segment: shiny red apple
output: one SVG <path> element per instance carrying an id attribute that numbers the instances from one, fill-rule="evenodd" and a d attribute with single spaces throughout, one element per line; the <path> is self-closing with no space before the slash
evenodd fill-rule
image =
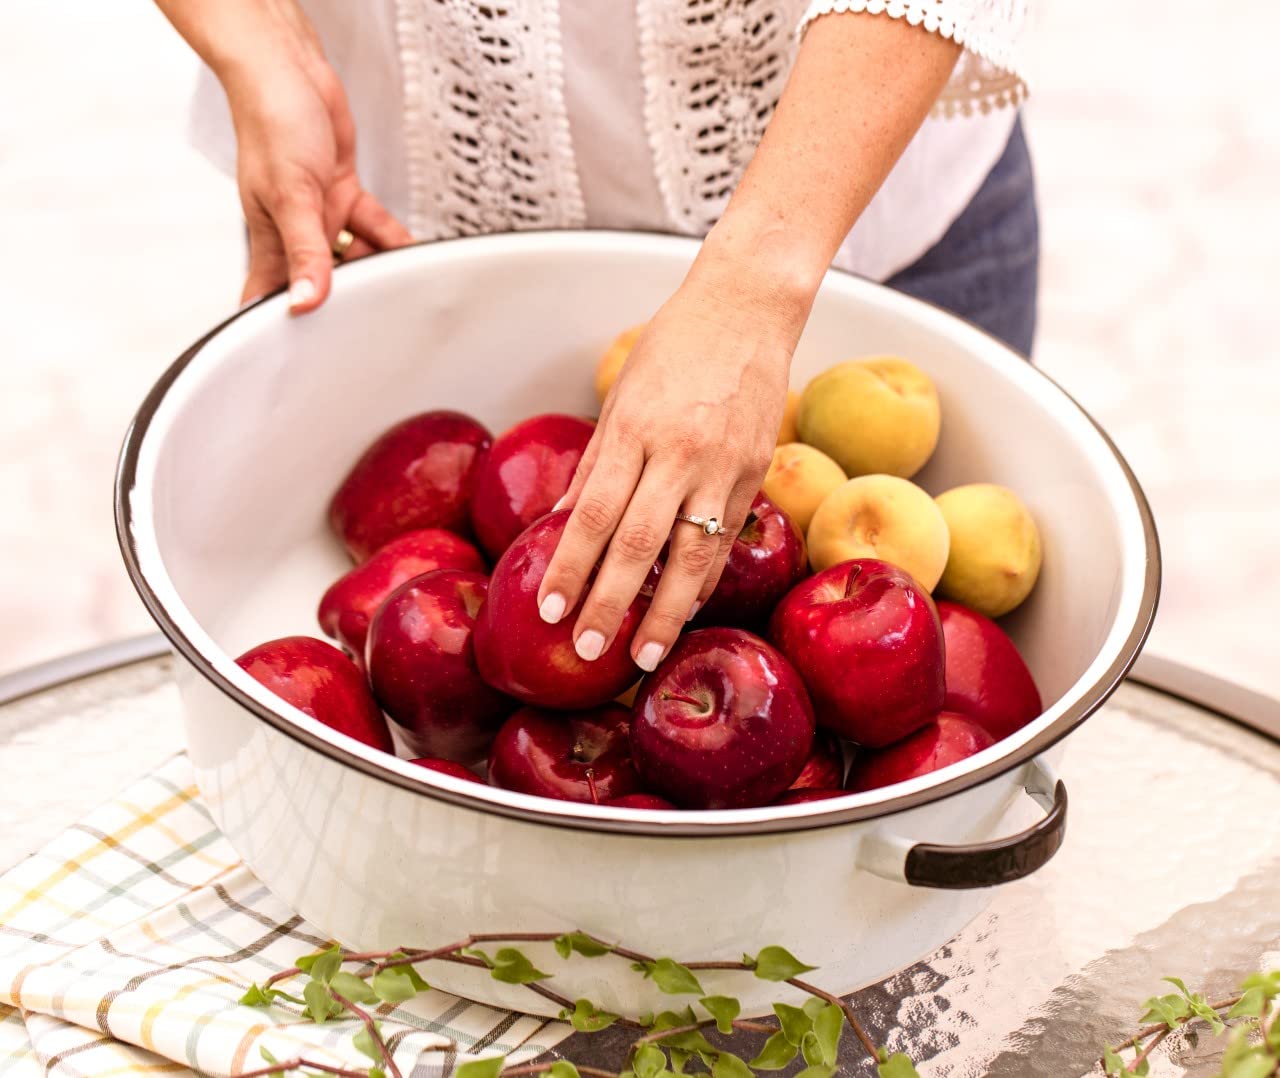
<path id="1" fill-rule="evenodd" d="M 1014 643 L 994 621 L 958 603 L 940 600 L 937 604 L 945 641 L 946 710 L 965 715 L 981 725 L 997 740 L 1007 736 L 1041 714 L 1042 702 L 1033 678 Z"/>
<path id="2" fill-rule="evenodd" d="M 597 804 L 637 792 L 639 786 L 628 745 L 629 712 L 619 705 L 613 704 L 587 711 L 561 714 L 528 707 L 515 712 L 501 727 L 489 753 L 489 782 L 505 789 L 557 799 Z"/>
<path id="3" fill-rule="evenodd" d="M 402 584 L 389 595 L 373 619 L 368 642 L 368 673 L 375 697 L 400 728 L 404 740 L 415 755 L 439 757 L 469 764 L 483 759 L 497 729 L 518 704 L 492 688 L 480 676 L 474 659 L 473 632 L 476 615 L 484 602 L 488 585 L 486 576 L 478 572 L 446 569 L 427 573 Z"/>
<path id="4" fill-rule="evenodd" d="M 905 571 L 877 559 L 858 559 L 834 566 L 802 581 L 778 604 L 770 623 L 770 638 L 796 668 L 809 689 L 819 724 L 840 736 L 873 747 L 891 744 L 925 725 L 941 710 L 945 696 L 943 635 L 936 608 L 928 593 Z"/>
<path id="5" fill-rule="evenodd" d="M 572 633 L 578 611 L 570 611 L 554 626 L 543 621 L 538 611 L 537 594 L 545 571 L 571 512 L 566 509 L 544 516 L 522 533 L 500 558 L 491 576 L 488 597 L 475 622 L 475 653 L 479 671 L 491 686 L 528 704 L 557 709 L 574 710 L 597 707 L 613 699 L 635 683 L 641 672 L 632 659 L 628 648 L 649 604 L 648 594 L 640 594 L 625 611 L 620 628 L 610 646 L 594 661 L 585 661 L 576 653 Z"/>
<path id="6" fill-rule="evenodd" d="M 484 784 L 484 780 L 472 771 L 459 763 L 449 760 L 431 757 L 424 757 L 411 760 L 413 764 L 444 774 L 474 782 Z"/>
<path id="7" fill-rule="evenodd" d="M 329 643 L 311 637 L 293 636 L 267 642 L 250 649 L 236 659 L 237 664 L 276 695 L 327 726 L 382 751 L 393 753 L 394 747 L 387 724 L 360 671 L 344 653 Z"/>
<path id="8" fill-rule="evenodd" d="M 697 625 L 725 625 L 756 629 L 763 629 L 777 603 L 805 574 L 807 567 L 806 549 L 803 534 L 786 513 L 760 492 L 754 499 L 746 522 L 732 545 L 716 588 L 700 610 L 695 620 Z"/>
<path id="9" fill-rule="evenodd" d="M 407 580 L 437 569 L 459 569 L 483 572 L 486 566 L 479 552 L 471 543 L 452 532 L 437 527 L 409 532 L 390 541 L 364 562 L 344 574 L 324 593 L 318 611 L 318 621 L 325 634 L 336 639 L 348 649 L 359 666 L 364 664 L 366 643 L 370 622 L 386 597 Z"/>
<path id="10" fill-rule="evenodd" d="M 640 792 L 624 795 L 605 802 L 605 806 L 610 807 L 628 808 L 650 810 L 673 810 L 678 807 L 665 799 L 652 794 Z"/>
<path id="11" fill-rule="evenodd" d="M 367 448 L 338 488 L 329 506 L 329 517 L 332 528 L 358 563 L 397 536 L 416 529 L 442 528 L 466 534 L 469 527 L 469 503 L 476 473 L 492 441 L 490 433 L 477 421 L 461 413 L 441 410 L 413 416 L 387 430 Z"/>
<path id="12" fill-rule="evenodd" d="M 773 803 L 777 805 L 786 805 L 797 804 L 848 796 L 848 791 L 840 788 L 809 787 L 811 788 L 793 788 L 786 791 Z"/>
<path id="13" fill-rule="evenodd" d="M 838 738 L 826 730 L 817 730 L 810 754 L 799 775 L 790 785 L 789 790 L 814 789 L 840 789 L 843 784 L 845 770 L 843 752 Z"/>
<path id="14" fill-rule="evenodd" d="M 813 712 L 803 682 L 783 656 L 759 636 L 734 628 L 707 628 L 682 635 L 656 670 L 643 681 L 634 707 L 631 734 L 631 752 L 644 785 L 683 808 L 716 810 L 769 804 L 797 778 L 810 754 L 814 735 Z"/>
<path id="15" fill-rule="evenodd" d="M 526 419 L 499 436 L 477 470 L 470 508 L 470 518 L 475 536 L 491 558 L 496 560 L 525 528 L 552 509 L 569 488 L 576 469 L 596 426 L 593 421 L 572 415 L 548 414 Z"/>
<path id="16" fill-rule="evenodd" d="M 965 716 L 943 711 L 933 720 L 905 739 L 889 747 L 863 753 L 854 761 L 846 786 L 850 792 L 859 792 L 879 788 L 921 776 L 962 760 L 994 744 L 994 740 L 985 729 Z"/>

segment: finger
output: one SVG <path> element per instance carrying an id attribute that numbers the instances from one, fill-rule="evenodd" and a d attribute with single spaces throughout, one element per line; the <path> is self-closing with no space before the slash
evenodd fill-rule
<path id="1" fill-rule="evenodd" d="M 297 191 L 285 197 L 275 210 L 274 221 L 279 231 L 288 265 L 290 311 L 302 314 L 319 306 L 329 294 L 332 265 L 332 249 L 326 233 L 322 203 L 313 192 Z"/>
<path id="2" fill-rule="evenodd" d="M 543 620 L 555 624 L 578 604 L 588 580 L 611 538 L 638 483 L 644 464 L 644 454 L 639 442 L 606 434 L 598 458 L 575 504 L 544 577 L 538 595 L 539 609 Z"/>
<path id="3" fill-rule="evenodd" d="M 340 262 L 352 261 L 376 252 L 378 249 L 357 235 L 348 246 L 342 256 Z"/>
<path id="4" fill-rule="evenodd" d="M 386 249 L 403 246 L 413 242 L 412 235 L 382 204 L 377 198 L 367 191 L 362 191 L 350 210 L 348 216 L 348 227 L 354 232 L 365 238 L 375 249 Z"/>
<path id="5" fill-rule="evenodd" d="M 612 644 L 627 612 L 649 575 L 671 531 L 672 524 L 683 498 L 682 478 L 673 467 L 653 458 L 648 463 L 612 537 L 600 569 L 581 608 L 574 630 L 580 654 L 584 651 L 600 653 Z M 651 671 L 662 655 L 654 657 L 652 650 L 645 653 L 646 661 L 652 659 Z"/>
<path id="6" fill-rule="evenodd" d="M 716 558 L 687 617 L 692 618 L 714 591 L 723 573 L 726 562 L 740 533 L 745 526 L 759 484 L 752 482 L 740 482 L 728 500 L 725 513 L 726 526 L 719 536 L 720 542 Z"/>
<path id="7" fill-rule="evenodd" d="M 576 504 L 599 455 L 601 441 L 604 437 L 602 416 L 576 467 L 569 486 L 564 495 L 556 503 L 552 511 L 572 507 Z"/>
<path id="8" fill-rule="evenodd" d="M 694 603 L 703 590 L 707 577 L 723 546 L 718 536 L 709 536 L 700 528 L 688 522 L 676 522 L 671 538 L 670 551 L 664 563 L 656 592 L 645 617 L 632 642 L 632 656 L 643 669 L 651 672 L 665 656 L 684 627 Z M 685 512 L 722 518 L 723 493 L 704 487 L 684 499 Z"/>
<path id="9" fill-rule="evenodd" d="M 241 304 L 243 305 L 285 285 L 288 279 L 287 264 L 278 234 L 268 218 L 260 222 L 249 222 L 249 265 L 241 296 Z"/>

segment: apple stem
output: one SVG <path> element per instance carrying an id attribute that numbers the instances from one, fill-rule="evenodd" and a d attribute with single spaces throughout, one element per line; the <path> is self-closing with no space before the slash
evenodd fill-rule
<path id="1" fill-rule="evenodd" d="M 595 781 L 594 768 L 588 768 L 586 774 L 587 781 L 593 805 L 599 805 L 600 801 Z"/>
<path id="2" fill-rule="evenodd" d="M 662 693 L 663 699 L 685 703 L 700 710 L 704 710 L 705 706 L 704 702 L 686 695 L 668 692 Z"/>
<path id="3" fill-rule="evenodd" d="M 850 568 L 847 578 L 845 588 L 845 599 L 851 598 L 854 584 L 861 572 L 863 566 L 855 565 Z"/>

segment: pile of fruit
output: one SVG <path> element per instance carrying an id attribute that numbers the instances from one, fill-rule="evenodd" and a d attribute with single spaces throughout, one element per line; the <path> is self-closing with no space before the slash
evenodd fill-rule
<path id="1" fill-rule="evenodd" d="M 938 445 L 939 398 L 927 375 L 903 359 L 878 357 L 840 363 L 791 396 L 771 467 L 714 593 L 655 671 L 642 678 L 628 651 L 661 570 L 660 563 L 627 612 L 615 641 L 593 662 L 578 657 L 572 638 L 573 616 L 548 625 L 538 614 L 536 592 L 571 511 L 552 509 L 566 491 L 595 426 L 590 419 L 553 413 L 526 419 L 495 439 L 474 418 L 443 410 L 412 416 L 382 434 L 361 456 L 331 499 L 329 522 L 356 565 L 329 588 L 319 605 L 319 627 L 346 650 L 304 635 L 255 646 L 237 662 L 270 690 L 324 724 L 391 754 L 393 727 L 415 763 L 452 775 L 494 786 L 551 798 L 639 809 L 726 809 L 840 797 L 924 775 L 987 748 L 1041 714 L 1040 694 L 1016 647 L 994 620 L 1026 599 L 1040 570 L 1040 538 L 1029 512 L 1011 491 L 989 484 L 964 485 L 934 498 L 910 481 Z M 638 333 L 621 335 L 599 361 L 595 385 L 602 402 Z"/>

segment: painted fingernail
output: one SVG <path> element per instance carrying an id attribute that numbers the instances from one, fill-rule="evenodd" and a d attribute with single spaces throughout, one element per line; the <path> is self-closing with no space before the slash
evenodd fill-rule
<path id="1" fill-rule="evenodd" d="M 567 499 L 567 494 L 561 497 L 553 506 L 551 511 L 555 512 L 561 509 Z"/>
<path id="2" fill-rule="evenodd" d="M 593 661 L 599 658 L 604 648 L 605 640 L 603 634 L 595 630 L 585 630 L 577 639 L 575 645 L 576 652 L 584 661 Z"/>
<path id="3" fill-rule="evenodd" d="M 306 278 L 300 278 L 293 283 L 289 290 L 289 300 L 291 308 L 296 308 L 310 303 L 316 297 L 316 288 L 313 282 Z"/>
<path id="4" fill-rule="evenodd" d="M 653 672 L 664 656 L 666 649 L 659 643 L 655 641 L 650 641 L 643 646 L 636 657 L 636 662 L 639 667 L 647 672 Z"/>
<path id="5" fill-rule="evenodd" d="M 564 597 L 558 593 L 552 592 L 545 597 L 539 608 L 539 612 L 543 621 L 549 624 L 557 624 L 565 614 L 566 604 Z"/>
<path id="6" fill-rule="evenodd" d="M 692 620 L 704 604 L 701 600 L 695 600 L 686 618 L 686 622 Z"/>

